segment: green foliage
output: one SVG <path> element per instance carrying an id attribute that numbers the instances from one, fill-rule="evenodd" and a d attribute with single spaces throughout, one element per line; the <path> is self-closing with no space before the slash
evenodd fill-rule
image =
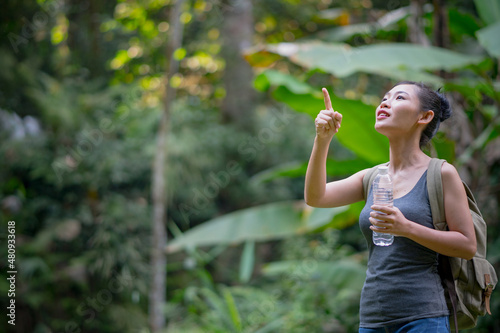
<path id="1" fill-rule="evenodd" d="M 185 303 L 191 310 L 191 315 L 180 323 L 173 320 L 169 331 L 178 332 L 188 329 L 193 331 L 228 332 L 304 332 L 308 331 L 357 332 L 357 319 L 356 310 L 365 273 L 364 263 L 359 262 L 362 257 L 353 254 L 354 250 L 344 242 L 338 240 L 345 238 L 344 232 L 330 230 L 320 235 L 312 236 L 297 236 L 282 243 L 281 245 L 285 260 L 266 264 L 263 270 L 263 277 L 259 279 L 257 285 L 235 286 L 213 286 L 211 282 L 199 286 L 186 289 L 184 296 Z"/>
<path id="2" fill-rule="evenodd" d="M 401 80 L 407 79 L 442 84 L 443 80 L 429 73 L 430 70 L 462 71 L 466 68 L 472 68 L 475 73 L 483 79 L 489 77 L 492 66 L 488 59 L 472 54 L 466 54 L 438 48 L 421 47 L 416 45 L 391 43 L 354 47 L 347 45 L 314 42 L 269 44 L 258 51 L 246 55 L 247 60 L 256 67 L 267 66 L 277 61 L 276 55 L 280 55 L 291 62 L 308 70 L 325 72 L 341 78 L 360 72 Z M 345 114 L 342 131 L 338 135 L 338 140 L 358 158 L 357 163 L 379 163 L 387 159 L 387 143 L 378 139 L 373 130 L 373 107 L 358 100 L 340 98 L 334 93 L 331 98 L 335 109 Z M 307 82 L 308 78 L 302 75 L 302 79 L 273 70 L 267 70 L 260 74 L 254 82 L 255 87 L 262 91 L 270 91 L 273 98 L 286 104 L 296 111 L 306 113 L 313 117 L 324 107 L 320 87 L 314 87 Z M 479 135 L 467 149 L 462 152 L 457 163 L 468 164 L 476 153 L 483 150 L 498 137 L 496 117 L 498 113 L 498 104 L 494 107 L 483 105 L 478 108 L 485 117 L 493 120 L 490 124 L 479 129 Z M 467 15 L 456 12 L 449 12 L 455 22 L 466 22 L 468 26 L 461 31 L 472 37 L 476 33 L 482 46 L 492 55 L 496 55 L 496 43 L 492 40 L 496 25 L 480 30 L 474 19 Z M 205 223 L 206 229 L 197 231 L 200 239 L 207 234 L 208 229 L 213 227 L 220 236 L 221 230 L 231 230 L 245 220 L 239 213 L 234 213 Z M 281 166 L 266 171 L 256 176 L 260 182 L 285 176 L 296 176 L 305 172 L 305 164 L 295 164 L 295 167 Z M 432 146 L 431 153 L 448 158 L 450 162 L 455 161 L 455 144 L 440 133 Z M 298 311 L 301 315 L 300 326 L 288 317 L 288 329 L 296 330 L 299 326 L 311 331 L 307 323 L 310 318 L 317 318 L 317 312 L 309 316 L 308 309 L 303 305 L 311 303 L 311 298 L 301 300 Z M 481 103 L 485 95 L 498 101 L 493 81 L 479 80 L 475 82 L 472 89 L 477 92 L 479 87 L 482 94 L 475 93 L 478 99 L 475 103 Z M 274 264 L 263 270 L 264 274 L 292 271 L 294 263 L 283 262 Z M 340 261 L 327 264 L 342 282 L 341 274 L 352 275 L 351 269 Z M 283 211 L 272 218 L 259 217 L 252 220 L 267 222 L 279 226 L 279 221 L 291 221 Z M 450 80 L 446 87 L 456 91 L 467 91 L 458 80 Z M 365 30 L 345 31 L 345 38 Z M 192 236 L 196 234 L 193 229 L 178 239 Z M 217 223 L 227 218 L 231 218 L 225 227 Z M 246 239 L 253 239 L 250 232 L 245 232 Z M 346 161 L 348 168 L 358 164 Z M 246 249 L 242 263 L 248 261 Z M 336 28 L 337 37 L 341 33 L 340 28 Z M 199 244 L 199 241 L 193 240 L 190 244 Z M 320 275 L 330 276 L 324 270 Z M 219 238 L 218 243 L 226 242 Z M 363 278 L 357 282 L 362 284 Z M 351 116 L 356 111 L 356 117 Z"/>
<path id="3" fill-rule="evenodd" d="M 86 99 L 85 93 L 77 94 L 73 84 L 58 87 L 65 92 L 33 94 L 33 98 L 49 109 L 55 95 L 67 99 L 67 109 L 60 110 L 65 116 L 43 114 L 42 119 L 55 127 L 38 138 L 7 139 L 2 146 L 2 154 L 9 157 L 9 164 L 2 164 L 1 174 L 16 181 L 15 186 L 1 186 L 2 196 L 20 200 L 22 208 L 18 211 L 5 210 L 1 215 L 3 221 L 13 220 L 17 222 L 17 253 L 19 287 L 17 295 L 20 317 L 29 316 L 29 311 L 42 314 L 37 323 L 38 327 L 47 326 L 59 332 L 75 324 L 84 331 L 108 326 L 103 324 L 126 313 L 135 319 L 136 324 L 130 326 L 124 321 L 109 332 L 131 330 L 145 319 L 138 302 L 130 302 L 130 294 L 146 295 L 147 262 L 148 250 L 143 244 L 148 243 L 150 230 L 147 222 L 149 211 L 144 192 L 133 190 L 137 181 L 147 181 L 147 173 L 143 165 L 126 162 L 134 154 L 141 160 L 149 158 L 142 149 L 136 133 L 131 136 L 119 134 L 125 123 L 128 129 L 136 116 L 121 120 L 101 109 L 101 123 L 96 123 L 86 111 L 112 104 L 120 106 L 111 99 L 118 94 L 112 90 Z M 80 115 L 79 123 L 73 122 L 73 114 Z M 127 151 L 128 156 L 120 155 L 120 151 Z M 45 82 L 55 82 L 51 77 Z M 91 84 L 83 88 L 93 88 Z"/>
<path id="4" fill-rule="evenodd" d="M 466 55 L 444 49 L 399 43 L 387 44 L 379 44 L 354 47 L 344 44 L 321 43 L 316 41 L 305 43 L 288 43 L 268 45 L 265 50 L 288 58 L 295 63 L 309 69 L 320 69 L 341 78 L 360 72 L 364 72 L 388 77 L 395 80 L 401 80 L 428 81 L 432 83 L 440 82 L 440 80 L 422 71 L 429 70 L 453 70 L 467 65 L 479 63 L 482 59 L 473 55 Z M 249 61 L 252 62 L 252 57 L 248 56 Z"/>
<path id="5" fill-rule="evenodd" d="M 169 332 L 353 332 L 357 331 L 359 294 L 364 274 L 364 242 L 356 227 L 350 228 L 356 221 L 362 204 L 332 209 L 313 209 L 302 204 L 303 180 L 315 130 L 311 120 L 323 107 L 321 87 L 328 87 L 334 108 L 345 114 L 342 130 L 333 142 L 326 169 L 332 181 L 388 159 L 388 143 L 373 128 L 375 104 L 393 80 L 422 80 L 443 88 L 452 98 L 457 120 L 435 136 L 429 153 L 455 162 L 469 179 L 489 223 L 489 240 L 497 239 L 499 164 L 498 156 L 500 91 L 498 76 L 500 1 L 457 2 L 448 9 L 450 49 L 408 44 L 408 0 L 393 8 L 384 1 L 254 1 L 255 41 L 258 50 L 246 50 L 245 57 L 256 69 L 255 88 L 261 92 L 257 101 L 255 132 L 245 133 L 221 121 L 220 106 L 224 97 L 223 76 L 226 61 L 221 54 L 224 15 L 233 9 L 233 2 L 196 0 L 186 5 L 180 17 L 185 26 L 183 47 L 173 53 L 180 62 L 179 75 L 165 80 L 165 49 L 171 27 L 166 18 L 173 2 L 162 0 L 63 2 L 55 1 L 5 1 L 0 21 L 4 37 L 0 42 L 0 155 L 0 227 L 5 231 L 7 221 L 16 221 L 17 308 L 18 328 L 26 332 L 146 332 L 151 227 L 150 184 L 155 137 L 166 83 L 178 89 L 171 116 L 167 167 L 169 250 L 182 250 L 169 254 L 166 314 Z M 483 317 L 476 331 L 487 332 L 499 325 L 498 318 Z M 431 10 L 425 8 L 424 27 L 430 40 L 434 22 Z M 1 266 L 0 292 L 7 295 L 6 265 Z M 488 255 L 499 265 L 498 241 L 493 241 Z M 492 303 L 494 313 L 499 311 L 500 303 L 494 292 Z M 442 78 L 440 71 L 452 72 Z M 7 263 L 5 250 L 0 256 Z"/>
<path id="6" fill-rule="evenodd" d="M 196 247 L 210 245 L 235 243 L 247 240 L 253 240 L 262 241 L 286 237 L 311 231 L 320 228 L 334 220 L 335 216 L 346 211 L 350 207 L 343 207 L 326 209 L 305 207 L 302 202 L 288 201 L 258 206 L 223 215 L 191 229 L 183 235 L 177 237 L 166 247 L 170 251 L 176 251 L 182 248 Z"/>
<path id="7" fill-rule="evenodd" d="M 172 197 L 171 216 L 181 230 L 193 227 L 221 213 L 227 213 L 238 208 L 245 208 L 274 201 L 295 199 L 302 195 L 303 186 L 286 179 L 277 180 L 271 184 L 259 185 L 251 180 L 254 174 L 286 160 L 302 160 L 306 158 L 311 144 L 302 138 L 310 134 L 313 128 L 307 127 L 307 118 L 280 107 L 271 106 L 259 108 L 259 115 L 256 120 L 258 131 L 253 134 L 241 132 L 234 127 L 221 124 L 215 109 L 203 108 L 196 99 L 193 104 L 178 105 L 173 111 L 172 120 L 173 133 L 170 139 L 169 153 L 171 176 L 168 183 L 175 188 L 183 188 Z M 283 145 L 295 146 L 295 150 L 282 150 Z"/>
<path id="8" fill-rule="evenodd" d="M 330 93 L 330 97 L 335 109 L 347 115 L 351 114 L 354 116 L 346 116 L 342 122 L 343 131 L 337 135 L 338 140 L 347 148 L 361 158 L 372 163 L 381 163 L 387 160 L 388 156 L 388 142 L 379 134 L 373 129 L 374 121 L 374 106 L 368 105 L 358 100 L 353 100 L 340 98 L 334 93 Z M 303 112 L 315 118 L 319 110 L 324 108 L 323 96 L 320 88 L 314 88 L 303 82 L 299 82 L 292 77 L 277 73 L 273 71 L 267 71 L 256 77 L 256 85 L 262 89 L 269 88 L 269 86 L 278 86 L 273 91 L 272 95 L 277 100 L 287 104 L 293 109 L 299 112 Z"/>
<path id="9" fill-rule="evenodd" d="M 496 22 L 500 21 L 500 1 L 496 0 L 474 0 L 475 5 L 479 15 L 482 20 L 488 25 L 492 24 Z"/>
<path id="10" fill-rule="evenodd" d="M 500 43 L 497 37 L 500 32 L 500 20 L 494 24 L 480 30 L 476 32 L 478 39 L 480 43 L 488 52 L 491 56 L 498 57 L 500 56 Z"/>

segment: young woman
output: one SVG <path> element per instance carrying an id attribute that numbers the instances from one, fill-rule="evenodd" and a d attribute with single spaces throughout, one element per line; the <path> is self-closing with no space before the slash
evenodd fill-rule
<path id="1" fill-rule="evenodd" d="M 437 270 L 437 254 L 471 259 L 476 251 L 476 242 L 472 219 L 468 208 L 466 194 L 456 169 L 446 162 L 441 169 L 447 225 L 450 231 L 439 231 L 434 229 L 426 185 L 426 174 L 430 159 L 421 149 L 437 131 L 439 124 L 451 115 L 449 103 L 443 95 L 419 83 L 406 81 L 397 84 L 386 93 L 375 112 L 375 129 L 389 139 L 390 145 L 389 171 L 394 185 L 394 207 L 375 206 L 371 192 L 365 199 L 362 181 L 367 170 L 363 170 L 345 179 L 326 183 L 326 160 L 330 142 L 341 126 L 342 114 L 333 110 L 328 92 L 323 88 L 325 110 L 320 111 L 315 121 L 316 135 L 306 175 L 305 190 L 305 203 L 315 207 L 336 207 L 364 200 L 366 204 L 360 215 L 360 228 L 367 241 L 369 252 L 367 275 L 361 295 L 360 308 L 360 333 L 397 332 L 434 333 L 449 332 L 448 311 L 443 288 Z M 384 247 L 373 245 L 372 230 L 396 235 L 393 245 Z"/>

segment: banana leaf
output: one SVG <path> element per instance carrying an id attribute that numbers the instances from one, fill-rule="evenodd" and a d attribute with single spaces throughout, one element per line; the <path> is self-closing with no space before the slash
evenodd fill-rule
<path id="1" fill-rule="evenodd" d="M 343 227 L 354 222 L 352 213 L 342 214 L 348 212 L 351 207 L 345 206 L 334 208 L 315 208 L 308 206 L 302 201 L 283 201 L 244 209 L 215 218 L 193 228 L 172 240 L 166 248 L 166 252 L 174 252 L 185 249 L 222 244 L 236 244 L 246 241 L 262 241 L 282 238 L 314 231 L 327 225 L 331 227 Z M 359 206 L 353 206 L 355 210 L 359 210 Z"/>

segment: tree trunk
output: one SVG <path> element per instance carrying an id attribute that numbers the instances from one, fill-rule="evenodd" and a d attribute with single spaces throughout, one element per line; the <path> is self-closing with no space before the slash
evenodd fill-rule
<path id="1" fill-rule="evenodd" d="M 434 23 L 433 32 L 434 45 L 443 48 L 449 48 L 450 44 L 450 36 L 448 24 L 448 14 L 446 9 L 444 0 L 433 0 L 433 8 L 434 6 L 433 19 Z M 447 79 L 451 78 L 452 75 L 443 70 L 438 73 L 442 78 Z"/>
<path id="2" fill-rule="evenodd" d="M 448 16 L 444 0 L 433 0 L 433 4 L 434 10 L 433 14 L 434 20 L 434 27 L 433 31 L 434 39 L 434 45 L 440 47 L 445 48 L 449 48 L 450 42 L 450 34 L 448 24 Z"/>
<path id="3" fill-rule="evenodd" d="M 224 23 L 223 28 L 223 54 L 226 64 L 223 77 L 226 93 L 222 108 L 223 121 L 237 124 L 241 129 L 252 130 L 253 124 L 253 113 L 255 97 L 255 92 L 251 84 L 253 77 L 252 67 L 244 59 L 241 52 L 246 48 L 252 45 L 253 29 L 253 8 L 251 0 L 225 0 L 223 8 Z"/>
<path id="4" fill-rule="evenodd" d="M 165 168 L 167 158 L 166 143 L 169 127 L 170 108 L 176 92 L 169 84 L 169 80 L 171 76 L 178 72 L 178 63 L 173 57 L 173 52 L 181 46 L 183 26 L 179 19 L 184 0 L 177 0 L 174 5 L 170 13 L 170 37 L 166 49 L 166 57 L 169 64 L 165 74 L 165 81 L 164 110 L 160 122 L 157 135 L 156 151 L 153 163 L 152 180 L 153 219 L 152 238 L 152 247 L 151 262 L 152 276 L 149 294 L 149 322 L 152 332 L 160 332 L 165 325 L 165 317 L 163 311 L 166 294 L 166 260 L 165 247 L 167 243 L 167 237 L 165 225 L 166 221 L 167 199 L 166 191 Z"/>
<path id="5" fill-rule="evenodd" d="M 424 27 L 423 16 L 424 12 L 423 7 L 425 3 L 425 0 L 411 0 L 410 7 L 410 17 L 408 18 L 409 40 L 411 43 L 418 44 L 426 46 L 430 46 L 430 42 L 425 33 Z"/>

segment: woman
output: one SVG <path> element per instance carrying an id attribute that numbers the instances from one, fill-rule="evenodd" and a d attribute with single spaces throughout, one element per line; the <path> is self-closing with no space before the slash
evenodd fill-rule
<path id="1" fill-rule="evenodd" d="M 471 259 L 476 251 L 476 242 L 472 219 L 468 208 L 466 194 L 456 168 L 445 162 L 441 170 L 447 223 L 450 231 L 434 230 L 426 185 L 426 172 L 431 158 L 420 149 L 437 131 L 439 124 L 452 114 L 446 97 L 422 84 L 406 81 L 397 84 L 385 95 L 376 110 L 375 130 L 389 138 L 390 148 L 389 172 L 394 183 L 394 207 L 375 206 L 371 192 L 365 199 L 362 181 L 368 170 L 363 170 L 343 180 L 326 183 L 326 160 L 330 142 L 341 126 L 342 114 L 333 110 L 328 92 L 323 88 L 324 99 L 326 109 L 321 111 L 315 120 L 316 136 L 306 175 L 305 200 L 309 205 L 317 207 L 335 207 L 366 200 L 366 204 L 360 215 L 360 228 L 368 243 L 369 254 L 367 275 L 361 295 L 360 310 L 360 333 L 391 332 L 449 332 L 448 311 L 440 278 L 437 272 L 437 254 Z M 397 236 L 391 246 L 383 247 L 373 245 L 372 240 L 372 230 Z"/>

